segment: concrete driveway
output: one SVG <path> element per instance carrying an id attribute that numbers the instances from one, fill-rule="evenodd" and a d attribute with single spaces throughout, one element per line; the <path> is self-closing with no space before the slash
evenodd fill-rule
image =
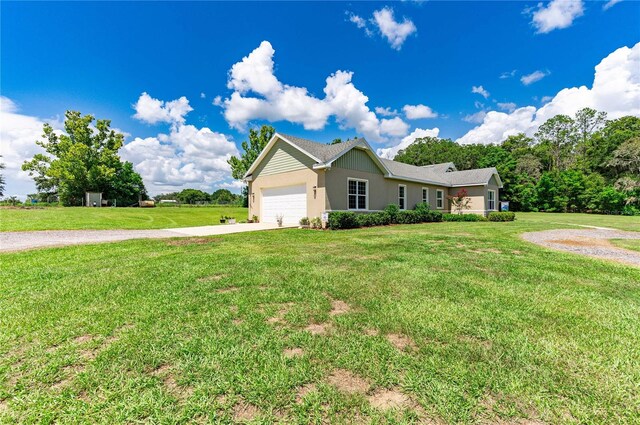
<path id="1" fill-rule="evenodd" d="M 187 237 L 220 235 L 255 231 L 280 229 L 277 224 L 267 223 L 242 223 L 240 224 L 192 227 L 154 230 L 62 230 L 19 232 L 0 232 L 0 252 L 20 251 L 37 248 L 121 241 L 130 239 Z M 298 227 L 294 225 L 284 225 L 283 227 Z"/>

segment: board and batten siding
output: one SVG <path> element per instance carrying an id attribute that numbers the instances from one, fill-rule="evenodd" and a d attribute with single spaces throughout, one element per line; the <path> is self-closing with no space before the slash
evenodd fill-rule
<path id="1" fill-rule="evenodd" d="M 345 169 L 356 170 L 376 174 L 382 174 L 381 170 L 366 152 L 360 149 L 354 148 L 344 154 L 333 162 L 332 166 Z"/>
<path id="2" fill-rule="evenodd" d="M 311 168 L 315 161 L 307 156 L 297 149 L 285 142 L 278 140 L 258 166 L 254 173 L 254 177 L 278 174 L 299 170 Z"/>

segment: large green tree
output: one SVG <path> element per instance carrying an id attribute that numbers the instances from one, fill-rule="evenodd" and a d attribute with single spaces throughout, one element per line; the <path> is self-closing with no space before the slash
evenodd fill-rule
<path id="1" fill-rule="evenodd" d="M 79 205 L 86 191 L 103 192 L 104 198 L 117 200 L 118 204 L 124 206 L 146 196 L 146 191 L 141 177 L 135 172 L 131 163 L 121 161 L 118 152 L 124 141 L 124 136 L 110 128 L 110 120 L 96 119 L 91 115 L 83 115 L 76 111 L 67 111 L 65 115 L 64 131 L 61 135 L 48 124 L 44 124 L 42 139 L 35 142 L 44 149 L 45 153 L 37 154 L 29 161 L 25 161 L 22 167 L 34 180 L 39 193 L 58 193 L 62 205 Z"/>

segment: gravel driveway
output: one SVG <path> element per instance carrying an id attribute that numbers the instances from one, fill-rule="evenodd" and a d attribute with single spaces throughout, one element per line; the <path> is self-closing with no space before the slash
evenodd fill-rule
<path id="1" fill-rule="evenodd" d="M 277 229 L 278 225 L 267 223 L 241 223 L 243 224 L 206 226 L 183 228 L 152 230 L 63 230 L 16 232 L 0 232 L 0 252 L 19 251 L 36 248 L 96 243 L 113 242 L 134 239 L 155 238 L 168 238 L 206 236 L 236 233 L 252 231 Z"/>
<path id="2" fill-rule="evenodd" d="M 615 246 L 609 242 L 609 239 L 640 239 L 640 232 L 633 232 L 608 229 L 597 229 L 564 229 L 525 233 L 522 235 L 523 239 L 536 244 L 551 248 L 602 259 L 606 259 L 633 265 L 640 266 L 640 252 L 623 249 Z"/>

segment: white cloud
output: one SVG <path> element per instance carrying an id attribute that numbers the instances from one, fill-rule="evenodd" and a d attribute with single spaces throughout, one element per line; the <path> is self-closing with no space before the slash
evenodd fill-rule
<path id="1" fill-rule="evenodd" d="M 540 108 L 529 106 L 517 109 L 510 113 L 492 111 L 488 112 L 482 124 L 471 130 L 457 141 L 462 144 L 475 143 L 499 143 L 509 135 L 523 132 L 529 135 L 533 135 L 539 126 L 547 120 L 558 114 L 574 115 L 578 110 L 587 107 L 607 112 L 610 119 L 614 119 L 627 115 L 640 116 L 640 75 L 637 71 L 640 67 L 640 42 L 632 47 L 623 47 L 616 50 L 603 59 L 595 68 L 594 79 L 591 89 L 585 86 L 562 89 L 550 101 Z"/>
<path id="2" fill-rule="evenodd" d="M 407 134 L 410 126 L 399 117 L 395 117 L 391 119 L 381 119 L 380 132 L 391 136 L 399 137 L 403 136 Z"/>
<path id="3" fill-rule="evenodd" d="M 364 30 L 366 35 L 369 37 L 373 36 L 373 32 L 369 27 L 367 22 L 368 21 L 363 18 L 359 16 L 349 12 L 346 12 L 349 18 L 349 21 L 353 23 L 359 28 Z"/>
<path id="4" fill-rule="evenodd" d="M 382 116 L 394 116 L 398 115 L 398 111 L 397 110 L 393 110 L 389 107 L 384 108 L 382 107 L 376 107 L 375 109 L 375 113 Z"/>
<path id="5" fill-rule="evenodd" d="M 429 107 L 425 105 L 419 104 L 417 105 L 405 105 L 403 108 L 406 118 L 412 120 L 416 119 L 431 118 L 435 118 L 439 115 Z"/>
<path id="6" fill-rule="evenodd" d="M 489 97 L 490 95 L 490 93 L 481 85 L 479 86 L 472 86 L 472 88 L 471 92 L 477 94 L 479 94 L 485 98 L 485 99 Z"/>
<path id="7" fill-rule="evenodd" d="M 543 96 L 540 100 L 541 103 L 544 104 L 545 104 L 552 100 L 554 98 L 551 96 Z"/>
<path id="8" fill-rule="evenodd" d="M 482 110 L 477 112 L 473 114 L 469 114 L 462 118 L 463 120 L 464 121 L 472 123 L 482 123 L 486 115 L 486 111 Z"/>
<path id="9" fill-rule="evenodd" d="M 23 200 L 27 194 L 36 192 L 35 186 L 32 179 L 27 172 L 22 171 L 21 167 L 24 161 L 32 159 L 36 153 L 45 153 L 43 149 L 35 144 L 36 140 L 40 140 L 43 132 L 43 125 L 48 122 L 57 132 L 61 134 L 62 123 L 57 119 L 44 119 L 19 113 L 20 109 L 14 101 L 0 94 L 0 148 L 1 162 L 5 163 L 6 169 L 2 172 L 5 178 L 5 196 L 17 196 Z"/>
<path id="10" fill-rule="evenodd" d="M 499 78 L 502 79 L 506 79 L 514 77 L 517 72 L 518 71 L 514 69 L 514 70 L 507 72 L 502 73 Z"/>
<path id="11" fill-rule="evenodd" d="M 523 75 L 520 80 L 525 85 L 529 85 L 538 81 L 539 81 L 549 75 L 551 73 L 548 71 L 543 71 L 537 70 L 531 73 L 532 74 Z"/>
<path id="12" fill-rule="evenodd" d="M 200 93 L 200 98 L 202 98 L 202 99 L 206 98 L 206 94 L 203 92 Z"/>
<path id="13" fill-rule="evenodd" d="M 427 129 L 420 129 L 416 129 L 410 134 L 404 137 L 397 145 L 387 148 L 381 148 L 377 150 L 377 154 L 382 158 L 393 159 L 399 151 L 406 148 L 414 142 L 416 138 L 431 137 L 438 137 L 439 133 L 439 128 Z"/>
<path id="14" fill-rule="evenodd" d="M 144 92 L 133 107 L 135 110 L 134 118 L 149 124 L 155 124 L 160 122 L 173 124 L 180 123 L 184 123 L 186 114 L 193 110 L 189 104 L 187 98 L 183 96 L 175 100 L 166 102 L 153 98 Z"/>
<path id="15" fill-rule="evenodd" d="M 325 80 L 324 98 L 320 99 L 308 93 L 306 88 L 286 85 L 279 81 L 274 74 L 273 56 L 275 52 L 268 40 L 264 42 L 240 62 L 232 66 L 229 76 L 228 87 L 235 91 L 229 97 L 219 102 L 224 109 L 224 116 L 230 126 L 243 131 L 251 120 L 264 119 L 273 122 L 282 120 L 303 125 L 306 130 L 318 130 L 324 128 L 328 121 L 329 117 L 333 116 L 342 128 L 354 128 L 373 142 L 386 141 L 385 135 L 397 135 L 402 127 L 400 119 L 384 123 L 367 107 L 368 97 L 352 84 L 353 72 L 337 71 Z M 254 98 L 251 94 L 260 95 Z"/>
<path id="16" fill-rule="evenodd" d="M 373 12 L 373 22 L 378 28 L 381 33 L 389 42 L 393 49 L 400 50 L 407 37 L 416 32 L 417 28 L 412 21 L 405 17 L 404 16 L 402 22 L 395 21 L 393 9 L 386 7 Z"/>
<path id="17" fill-rule="evenodd" d="M 584 4 L 582 0 L 553 0 L 545 6 L 540 2 L 538 8 L 532 14 L 532 24 L 536 29 L 538 33 L 548 33 L 556 29 L 563 29 L 571 26 L 574 20 L 584 14 Z"/>
<path id="18" fill-rule="evenodd" d="M 509 112 L 513 112 L 516 108 L 517 106 L 516 104 L 512 102 L 508 102 L 502 103 L 498 102 L 497 104 L 498 108 Z"/>
<path id="19" fill-rule="evenodd" d="M 623 0 L 609 0 L 608 2 L 603 5 L 603 10 L 607 10 L 617 4 L 621 2 Z"/>
<path id="20" fill-rule="evenodd" d="M 213 105 L 216 106 L 223 106 L 223 104 L 221 96 L 217 95 L 219 96 L 215 96 L 212 102 Z"/>

